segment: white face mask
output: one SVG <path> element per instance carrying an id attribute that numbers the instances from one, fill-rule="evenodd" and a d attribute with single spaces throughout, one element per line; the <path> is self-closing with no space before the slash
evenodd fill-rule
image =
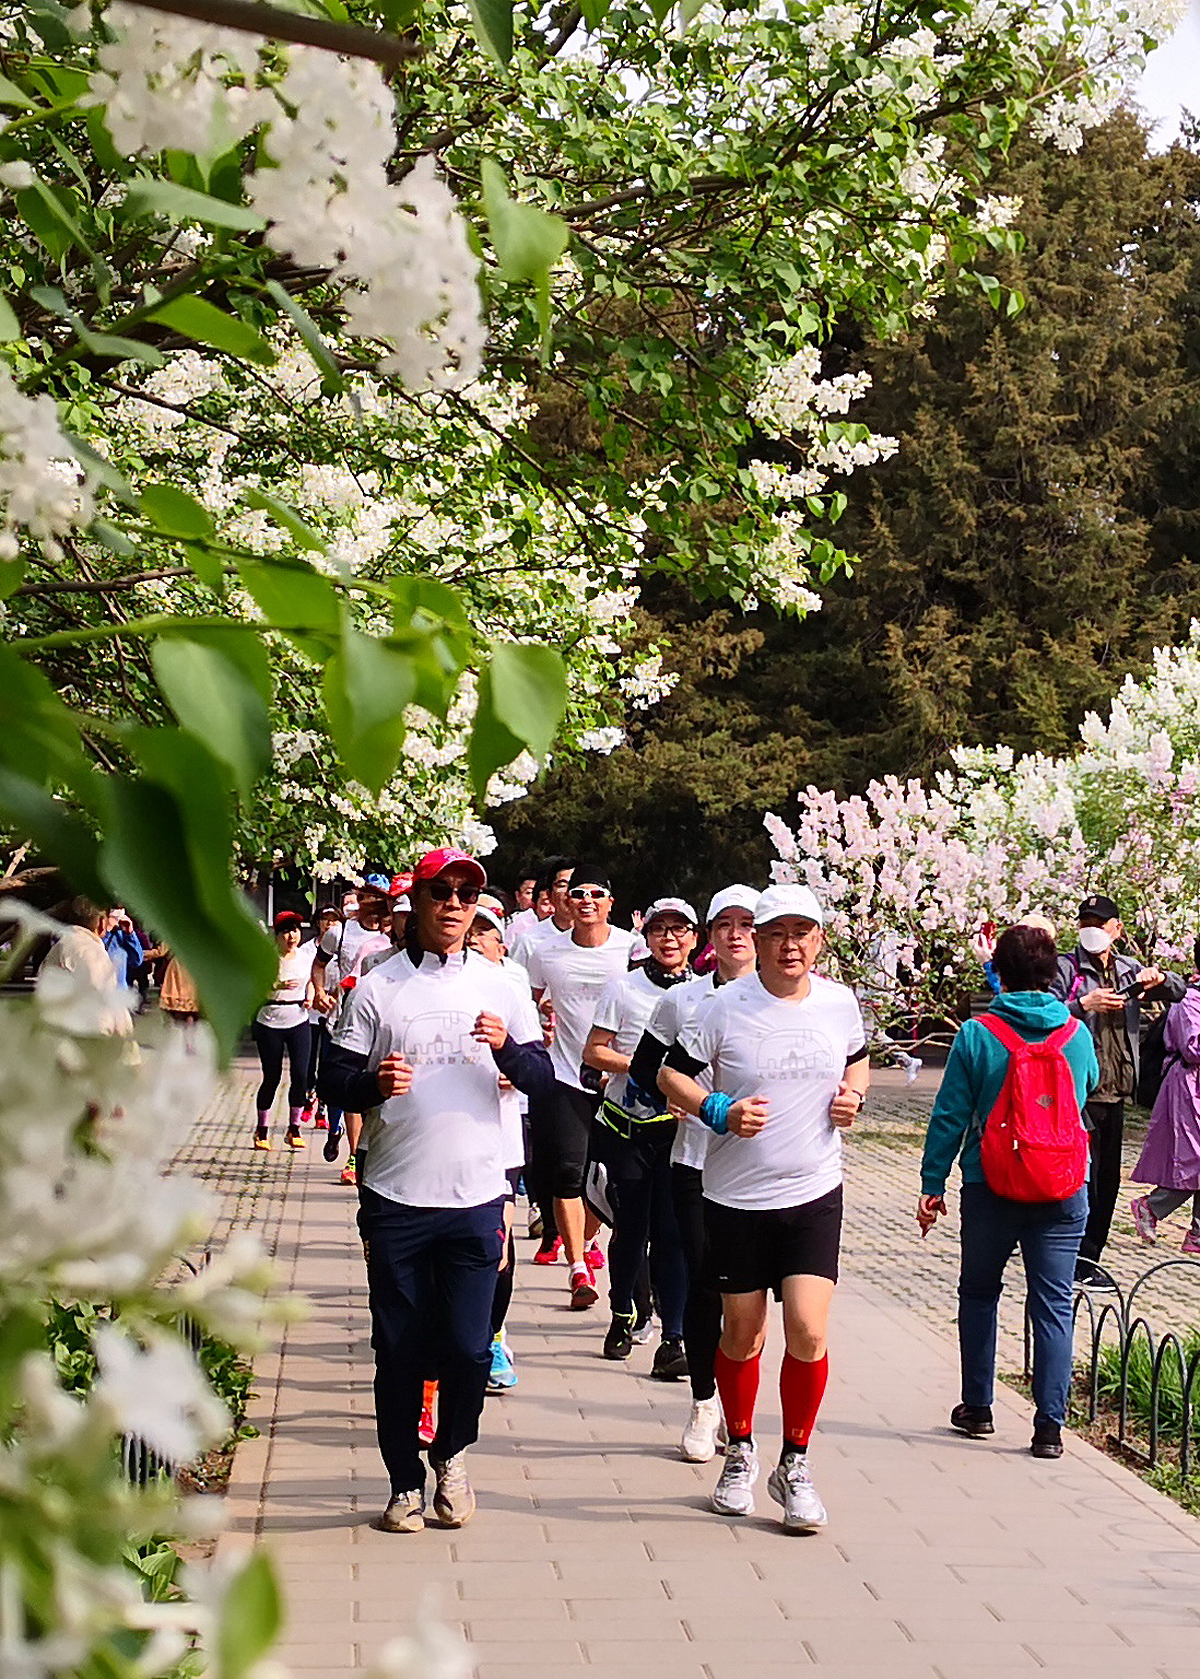
<path id="1" fill-rule="evenodd" d="M 1084 927 L 1080 929 L 1078 937 L 1080 946 L 1087 952 L 1098 956 L 1108 950 L 1113 941 L 1113 936 L 1102 928 L 1098 927 Z"/>

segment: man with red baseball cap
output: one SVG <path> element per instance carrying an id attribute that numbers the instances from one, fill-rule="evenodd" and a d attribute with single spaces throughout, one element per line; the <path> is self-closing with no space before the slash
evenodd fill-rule
<path id="1" fill-rule="evenodd" d="M 378 1438 L 391 1483 L 390 1501 L 378 1524 L 386 1532 L 416 1532 L 425 1525 L 424 1472 L 418 1436 L 424 1379 L 433 1371 L 439 1379 L 438 1425 L 429 1453 L 436 1479 L 432 1510 L 445 1526 L 463 1526 L 476 1506 L 465 1468 L 465 1451 L 476 1439 L 490 1367 L 491 1313 L 503 1247 L 506 1142 L 497 1072 L 527 1095 L 550 1090 L 554 1076 L 532 1008 L 498 967 L 465 947 L 486 875 L 479 861 L 449 846 L 426 854 L 414 869 L 404 948 L 359 980 L 343 1013 L 323 1076 L 325 1099 L 364 1113 L 368 1144 L 360 1189 L 359 1226 L 365 1244 L 376 1364 L 375 1391 Z"/>

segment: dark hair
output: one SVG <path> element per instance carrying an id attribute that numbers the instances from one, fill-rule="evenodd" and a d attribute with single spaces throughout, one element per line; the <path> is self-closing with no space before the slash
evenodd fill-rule
<path id="1" fill-rule="evenodd" d="M 551 891 L 553 883 L 553 875 L 544 871 L 536 877 L 534 885 L 534 901 L 544 894 L 548 895 Z"/>
<path id="2" fill-rule="evenodd" d="M 1057 947 L 1053 938 L 1041 929 L 1020 925 L 1006 929 L 997 939 L 992 960 L 995 971 L 1006 991 L 1048 991 L 1057 974 Z"/>
<path id="3" fill-rule="evenodd" d="M 565 870 L 574 870 L 577 861 L 575 857 L 564 855 L 555 855 L 545 858 L 542 867 L 542 875 L 547 876 L 552 884 L 555 875 Z"/>
<path id="4" fill-rule="evenodd" d="M 515 870 L 513 881 L 514 887 L 518 889 L 526 881 L 535 882 L 538 877 L 539 871 L 538 867 L 530 862 Z"/>
<path id="5" fill-rule="evenodd" d="M 1200 973 L 1200 937 L 1197 937 L 1194 943 L 1193 950 L 1193 964 L 1196 971 Z"/>
<path id="6" fill-rule="evenodd" d="M 104 911 L 85 896 L 76 896 L 70 900 L 60 913 L 60 918 L 65 924 L 93 930 L 104 917 Z"/>

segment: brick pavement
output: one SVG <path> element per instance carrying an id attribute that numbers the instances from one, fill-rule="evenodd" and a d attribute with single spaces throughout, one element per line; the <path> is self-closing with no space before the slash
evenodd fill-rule
<path id="1" fill-rule="evenodd" d="M 355 1672 L 431 1598 L 439 1618 L 465 1635 L 475 1679 L 544 1679 L 577 1670 L 623 1679 L 642 1670 L 659 1679 L 741 1679 L 815 1668 L 826 1679 L 957 1679 L 1010 1670 L 1191 1678 L 1200 1641 L 1200 1524 L 1099 1453 L 1072 1438 L 1060 1465 L 1028 1458 L 1028 1410 L 1015 1394 L 1000 1393 L 995 1442 L 966 1442 L 944 1426 L 957 1381 L 950 1323 L 954 1243 L 918 1244 L 906 1233 L 912 1198 L 911 1143 L 874 1137 L 884 1120 L 854 1142 L 847 1273 L 836 1302 L 830 1389 L 812 1462 L 832 1523 L 816 1538 L 785 1537 L 761 1481 L 758 1514 L 745 1522 L 719 1519 L 706 1509 L 717 1466 L 689 1467 L 675 1454 L 687 1389 L 648 1380 L 649 1347 L 623 1368 L 598 1356 L 604 1318 L 565 1311 L 565 1271 L 533 1269 L 523 1249 L 510 1330 L 522 1381 L 514 1392 L 488 1402 L 483 1437 L 471 1458 L 480 1512 L 467 1530 L 390 1537 L 370 1528 L 387 1495 L 373 1437 L 369 1350 L 351 1198 L 312 1148 L 287 1163 L 245 1151 L 246 1170 L 271 1173 L 264 1208 L 283 1184 L 278 1253 L 290 1285 L 310 1297 L 312 1312 L 259 1367 L 258 1438 L 238 1448 L 225 1550 L 264 1538 L 277 1556 L 290 1604 L 283 1656 L 299 1672 Z M 765 1357 L 760 1427 L 765 1461 L 778 1444 L 777 1343 Z"/>

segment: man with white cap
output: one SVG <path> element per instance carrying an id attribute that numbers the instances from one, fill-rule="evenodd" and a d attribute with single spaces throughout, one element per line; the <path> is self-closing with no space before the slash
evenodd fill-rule
<path id="1" fill-rule="evenodd" d="M 424 1472 L 418 1436 L 424 1381 L 433 1372 L 439 1380 L 438 1424 L 430 1455 L 437 1482 L 432 1508 L 444 1526 L 460 1527 L 472 1516 L 476 1502 L 465 1471 L 465 1450 L 476 1440 L 490 1366 L 490 1318 L 504 1245 L 505 1139 L 498 1073 L 527 1094 L 550 1088 L 550 1060 L 510 980 L 481 956 L 464 948 L 486 875 L 479 861 L 459 849 L 445 848 L 427 854 L 415 868 L 404 950 L 361 979 L 348 1001 L 322 1074 L 322 1094 L 339 1105 L 365 1113 L 370 1140 L 360 1192 L 359 1227 L 365 1246 L 376 1365 L 375 1404 L 380 1449 L 391 1481 L 391 1497 L 378 1526 L 389 1532 L 416 1532 L 425 1525 Z"/>
<path id="2" fill-rule="evenodd" d="M 813 1532 L 828 1520 L 807 1468 L 807 1450 L 827 1380 L 826 1322 L 837 1277 L 842 1209 L 841 1128 L 850 1126 L 864 1104 L 870 1073 L 861 1013 L 852 991 L 812 972 L 823 943 L 823 909 L 808 887 L 780 883 L 761 894 L 753 912 L 758 971 L 722 987 L 702 1017 L 686 1024 L 659 1074 L 660 1088 L 671 1102 L 702 1119 L 713 1133 L 703 1168 L 706 1226 L 713 1277 L 722 1295 L 724 1326 L 714 1366 L 728 1435 L 724 1467 L 711 1501 L 718 1514 L 750 1515 L 758 1466 L 752 1427 L 770 1290 L 782 1299 L 786 1345 L 780 1375 L 784 1438 L 782 1456 L 768 1483 L 789 1532 Z M 712 1081 L 710 1093 L 696 1079 L 707 1069 Z"/>
<path id="3" fill-rule="evenodd" d="M 683 1334 L 692 1398 L 691 1412 L 680 1443 L 681 1456 L 688 1462 L 709 1462 L 716 1454 L 721 1416 L 716 1393 L 714 1363 L 722 1325 L 721 1297 L 708 1272 L 703 1203 L 702 1169 L 711 1133 L 698 1119 L 681 1114 L 670 1154 L 671 1191 L 687 1274 L 687 1296 L 683 1319 Z M 663 1059 L 685 1024 L 701 1016 L 721 986 L 754 971 L 753 910 L 761 894 L 753 887 L 736 883 L 715 893 L 708 906 L 708 931 L 716 966 L 712 971 L 668 992 L 659 1003 L 635 1051 L 629 1075 L 642 1089 L 654 1089 Z"/>
<path id="4" fill-rule="evenodd" d="M 604 1343 L 604 1357 L 621 1361 L 631 1356 L 636 1319 L 635 1288 L 646 1257 L 663 1332 L 650 1373 L 661 1380 L 675 1380 L 688 1374 L 682 1325 L 687 1293 L 687 1271 L 670 1189 L 670 1151 L 676 1127 L 656 1086 L 640 1089 L 629 1077 L 630 1060 L 645 1027 L 664 994 L 687 983 L 690 974 L 689 959 L 695 948 L 698 918 L 692 906 L 681 898 L 664 897 L 649 905 L 641 927 L 649 952 L 646 963 L 610 981 L 597 1003 L 583 1055 L 584 1063 L 607 1076 L 607 1086 L 593 1129 L 593 1149 L 606 1167 L 608 1195 L 614 1218 L 608 1256 L 612 1321 Z"/>

